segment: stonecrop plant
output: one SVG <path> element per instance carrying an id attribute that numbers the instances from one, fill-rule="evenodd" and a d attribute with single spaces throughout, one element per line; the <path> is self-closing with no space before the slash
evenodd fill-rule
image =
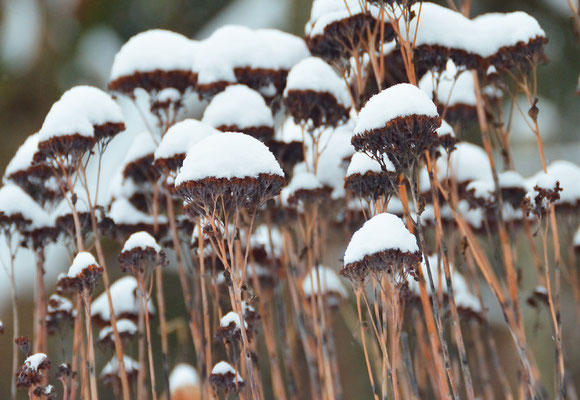
<path id="1" fill-rule="evenodd" d="M 562 319 L 580 317 L 580 281 L 577 258 L 580 253 L 580 167 L 568 161 L 546 162 L 538 121 L 537 71 L 547 60 L 544 49 L 549 40 L 535 18 L 521 11 L 470 16 L 470 0 L 457 8 L 413 0 L 314 0 L 303 38 L 273 29 L 226 25 L 201 42 L 167 30 L 155 29 L 136 34 L 121 47 L 112 64 L 108 89 L 76 85 L 52 105 L 38 131 L 27 138 L 7 166 L 0 192 L 0 230 L 6 243 L 3 268 L 11 285 L 12 319 L 0 322 L 0 334 L 12 335 L 13 352 L 1 356 L 13 368 L 2 399 L 215 399 L 347 399 L 347 384 L 368 388 L 359 398 L 386 399 L 575 399 L 580 388 L 568 369 L 579 362 L 562 333 Z M 508 119 L 503 104 L 523 94 L 529 108 L 511 107 L 509 113 L 523 113 L 537 141 L 537 173 L 527 179 L 515 170 Z M 24 247 L 33 251 L 36 263 L 33 316 L 22 315 L 16 284 L 16 257 Z M 542 367 L 524 307 L 548 314 L 553 340 L 540 345 L 555 361 Z M 71 262 L 50 266 L 45 249 L 53 244 L 65 250 Z M 509 340 L 498 346 L 492 324 L 508 332 Z M 562 290 L 572 291 L 574 305 L 562 308 Z M 55 282 L 44 277 L 46 268 L 62 272 Z M 466 140 L 469 128 L 479 134 L 474 144 Z M 534 283 L 532 291 L 522 285 L 522 275 Z M 491 308 L 502 316 L 490 322 Z M 204 110 L 193 116 L 191 103 Z"/>

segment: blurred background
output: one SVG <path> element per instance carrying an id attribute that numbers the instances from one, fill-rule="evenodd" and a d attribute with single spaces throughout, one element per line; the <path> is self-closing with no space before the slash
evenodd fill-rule
<path id="1" fill-rule="evenodd" d="M 254 27 L 273 27 L 301 35 L 313 0 L 0 0 L 0 170 L 4 171 L 5 166 L 26 137 L 39 129 L 50 106 L 66 90 L 75 84 L 90 84 L 106 89 L 112 59 L 123 43 L 134 34 L 150 28 L 165 28 L 199 39 L 209 36 L 214 29 L 229 22 Z M 537 18 L 549 37 L 547 53 L 551 63 L 539 68 L 540 129 L 544 138 L 548 161 L 564 159 L 580 163 L 580 96 L 575 95 L 580 69 L 580 49 L 572 27 L 567 0 L 472 0 L 472 15 L 493 11 L 525 11 Z M 539 168 L 535 139 L 522 118 L 518 116 L 513 123 L 514 152 L 517 170 L 529 176 Z M 545 313 L 527 309 L 531 313 L 537 313 L 537 325 L 531 338 L 533 346 L 539 345 L 539 353 L 546 361 L 546 385 L 550 386 L 553 355 L 551 345 L 542 350 L 541 341 L 550 339 L 550 328 Z M 365 399 L 368 387 L 364 370 L 356 368 L 352 376 L 344 376 L 346 392 Z M 10 329 L 0 339 L 0 361 L 0 376 L 7 376 L 9 364 Z M 0 309 L 0 320 L 10 319 L 6 276 L 0 271 L 0 303 L 7 306 Z M 572 338 L 580 338 L 580 329 L 574 320 L 564 320 L 564 337 L 569 349 Z M 27 288 L 32 287 L 32 275 L 17 272 L 22 302 L 26 302 Z M 563 315 L 575 316 L 575 306 L 570 295 L 565 294 L 563 301 Z M 182 299 L 169 299 L 170 317 L 182 314 Z M 496 334 L 501 345 L 512 346 L 506 331 L 498 327 Z M 339 339 L 339 347 L 353 347 L 352 332 L 348 332 Z M 579 362 L 571 364 L 573 381 L 580 382 Z M 343 361 L 348 363 L 361 354 L 345 351 Z M 577 346 L 573 346 L 568 361 L 580 360 Z M 0 399 L 7 393 L 6 379 L 0 379 Z M 32 332 L 25 320 L 22 333 Z M 495 318 L 501 323 L 501 315 L 495 311 Z M 111 247 L 111 258 L 113 262 L 115 248 Z M 49 283 L 47 290 L 51 291 L 53 286 Z M 363 365 L 360 359 L 356 365 Z"/>

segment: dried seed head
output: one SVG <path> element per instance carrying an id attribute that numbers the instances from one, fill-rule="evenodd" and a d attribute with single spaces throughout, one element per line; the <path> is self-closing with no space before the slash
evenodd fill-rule
<path id="1" fill-rule="evenodd" d="M 289 73 L 283 101 L 288 112 L 297 124 L 310 126 L 316 128 L 323 126 L 335 126 L 348 120 L 350 114 L 351 102 L 349 95 L 344 83 L 332 68 L 320 58 L 310 57 L 299 62 Z"/>
<path id="2" fill-rule="evenodd" d="M 110 90 L 133 97 L 135 89 L 142 89 L 154 96 L 165 88 L 173 88 L 183 93 L 192 89 L 197 81 L 197 75 L 191 69 L 192 61 L 195 56 L 196 43 L 180 34 L 166 30 L 158 29 L 153 29 L 136 34 L 124 44 L 116 55 L 113 63 L 109 85 Z"/>
<path id="3" fill-rule="evenodd" d="M 119 370 L 119 364 L 117 358 L 114 356 L 105 366 L 101 372 L 100 377 L 103 382 L 105 386 L 112 387 L 120 385 L 121 381 Z M 139 367 L 139 363 L 130 357 L 124 354 L 123 359 L 126 374 L 130 381 L 134 381 L 138 375 Z"/>
<path id="4" fill-rule="evenodd" d="M 236 370 L 228 363 L 224 361 L 219 361 L 213 368 L 209 377 L 209 381 L 216 392 L 223 390 L 227 393 L 233 392 L 236 393 L 244 386 L 244 381 Z"/>
<path id="5" fill-rule="evenodd" d="M 370 42 L 373 46 L 393 39 L 393 30 L 386 16 L 380 17 L 381 10 L 380 5 L 356 0 L 330 2 L 318 1 L 313 2 L 310 21 L 306 24 L 306 41 L 311 53 L 330 61 L 347 59 L 361 47 Z M 367 32 L 381 32 L 384 37 L 376 37 L 374 42 L 368 39 Z"/>
<path id="6" fill-rule="evenodd" d="M 393 165 L 386 156 L 378 157 L 381 163 L 378 162 L 364 153 L 355 153 L 351 159 L 345 178 L 345 189 L 357 197 L 370 201 L 374 201 L 381 197 L 390 198 L 391 194 L 396 191 L 396 185 L 398 181 L 397 174 Z"/>
<path id="7" fill-rule="evenodd" d="M 125 272 L 129 272 L 135 275 L 145 271 L 146 268 L 150 266 L 153 268 L 165 265 L 165 253 L 157 243 L 153 236 L 144 231 L 132 234 L 127 240 L 121 252 L 119 258 L 121 269 Z"/>
<path id="8" fill-rule="evenodd" d="M 408 274 L 412 272 L 422 258 L 414 235 L 409 232 L 400 218 L 392 214 L 382 213 L 370 219 L 357 231 L 353 235 L 347 247 L 344 257 L 344 266 L 339 273 L 355 282 L 362 282 L 369 273 L 388 276 L 396 285 L 404 283 Z"/>
<path id="9" fill-rule="evenodd" d="M 220 325 L 216 332 L 215 337 L 223 341 L 228 341 L 232 342 L 234 341 L 241 340 L 241 324 L 239 315 L 233 311 L 229 311 L 220 321 Z M 251 330 L 248 329 L 248 325 L 244 319 L 244 327 L 246 330 L 246 334 L 248 334 L 248 339 L 252 340 L 251 339 Z"/>
<path id="10" fill-rule="evenodd" d="M 359 113 L 359 118 L 355 127 L 352 142 L 355 150 L 366 153 L 380 162 L 385 153 L 398 172 L 406 172 L 413 168 L 423 156 L 424 151 L 430 151 L 438 145 L 438 136 L 435 130 L 442 124 L 436 107 L 426 94 L 416 87 L 409 84 L 399 84 L 384 90 L 370 99 Z"/>
<path id="11" fill-rule="evenodd" d="M 21 336 L 23 337 L 18 337 L 15 339 L 15 343 L 20 351 L 25 354 L 26 357 L 28 357 L 30 351 L 31 345 L 31 339 L 28 337 Z"/>
<path id="12" fill-rule="evenodd" d="M 96 285 L 103 272 L 103 268 L 97 262 L 92 254 L 88 252 L 79 252 L 76 256 L 67 274 L 70 284 L 79 292 L 87 292 L 90 294 Z"/>
<path id="13" fill-rule="evenodd" d="M 284 174 L 275 158 L 265 145 L 256 139 L 241 133 L 224 133 L 217 135 L 212 135 L 198 143 L 190 149 L 175 183 L 175 192 L 186 201 L 191 210 L 199 214 L 208 216 L 213 215 L 216 207 L 227 213 L 237 209 L 247 208 L 254 211 L 266 201 L 280 192 L 284 181 Z"/>
<path id="14" fill-rule="evenodd" d="M 24 387 L 29 388 L 40 383 L 43 375 L 43 372 L 51 368 L 51 363 L 45 353 L 37 353 L 36 354 L 29 356 L 19 370 L 17 374 L 17 387 Z"/>

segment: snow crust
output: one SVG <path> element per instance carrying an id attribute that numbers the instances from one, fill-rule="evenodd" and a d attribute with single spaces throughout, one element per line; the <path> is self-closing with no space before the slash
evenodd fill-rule
<path id="1" fill-rule="evenodd" d="M 168 71 L 181 70 L 189 71 L 193 62 L 193 57 L 195 56 L 196 42 L 189 39 L 181 34 L 166 30 L 160 29 L 153 29 L 139 33 L 128 40 L 121 48 L 115 56 L 112 67 L 110 77 L 110 81 L 125 76 L 130 76 L 137 72 L 152 72 L 156 70 Z"/>
<path id="2" fill-rule="evenodd" d="M 440 127 L 436 129 L 436 134 L 437 133 L 439 137 L 448 136 L 455 137 L 455 134 L 452 127 L 444 120 L 442 118 L 441 122 L 441 126 Z"/>
<path id="3" fill-rule="evenodd" d="M 330 268 L 323 266 L 319 266 L 312 269 L 302 281 L 302 287 L 306 297 L 310 297 L 313 292 L 317 294 L 326 294 L 330 293 L 339 295 L 343 298 L 348 298 L 348 293 L 340 278 L 336 272 Z"/>
<path id="4" fill-rule="evenodd" d="M 126 241 L 123 247 L 122 252 L 130 251 L 137 248 L 144 250 L 148 248 L 153 248 L 158 254 L 161 250 L 161 247 L 157 243 L 154 237 L 148 233 L 144 231 L 140 231 L 132 234 Z"/>
<path id="5" fill-rule="evenodd" d="M 178 389 L 185 387 L 198 387 L 201 381 L 198 373 L 196 369 L 190 365 L 185 363 L 180 363 L 175 366 L 172 371 L 169 378 L 170 384 L 169 384 L 172 393 Z"/>
<path id="6" fill-rule="evenodd" d="M 309 57 L 303 59 L 292 68 L 288 75 L 287 82 L 284 94 L 286 96 L 288 92 L 294 90 L 301 91 L 310 90 L 323 93 L 329 93 L 335 97 L 339 104 L 347 108 L 351 108 L 351 101 L 344 82 L 337 74 L 331 66 L 318 57 Z"/>
<path id="7" fill-rule="evenodd" d="M 227 132 L 209 136 L 193 146 L 188 152 L 175 184 L 177 186 L 184 182 L 200 180 L 209 177 L 230 179 L 251 177 L 256 178 L 261 174 L 270 174 L 280 176 L 285 176 L 275 157 L 263 143 L 251 136 L 236 132 Z"/>
<path id="8" fill-rule="evenodd" d="M 372 96 L 361 110 L 354 130 L 354 134 L 360 134 L 367 131 L 379 128 L 384 128 L 387 123 L 395 118 L 413 115 L 422 115 L 430 117 L 434 117 L 438 116 L 437 108 L 428 95 L 420 89 L 413 85 L 405 83 L 401 83 L 390 87 Z"/>
<path id="9" fill-rule="evenodd" d="M 210 135 L 220 132 L 204 123 L 194 119 L 185 119 L 170 127 L 165 134 L 154 153 L 154 160 L 171 158 L 179 154 L 185 154 L 190 147 Z"/>
<path id="10" fill-rule="evenodd" d="M 263 97 L 256 91 L 244 85 L 233 85 L 228 87 L 223 91 L 214 96 L 204 112 L 202 122 L 208 125 L 216 128 L 223 125 L 228 126 L 236 126 L 241 129 L 252 127 L 273 127 L 274 123 L 273 119 L 272 112 L 265 102 Z"/>
<path id="11" fill-rule="evenodd" d="M 381 213 L 366 221 L 362 227 L 354 233 L 346 249 L 344 256 L 344 266 L 352 263 L 362 261 L 366 256 L 389 250 L 398 250 L 402 252 L 417 253 L 419 250 L 415 236 L 408 231 L 401 218 L 389 213 Z"/>

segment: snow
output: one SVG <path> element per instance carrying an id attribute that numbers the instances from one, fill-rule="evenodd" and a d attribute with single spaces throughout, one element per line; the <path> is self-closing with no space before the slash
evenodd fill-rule
<path id="1" fill-rule="evenodd" d="M 451 171 L 448 171 L 447 160 L 443 158 L 437 159 L 438 177 L 442 179 L 452 176 L 456 179 L 458 183 L 462 183 L 474 180 L 482 180 L 487 181 L 492 180 L 491 168 L 487 154 L 481 147 L 467 142 L 461 142 L 456 145 L 456 149 L 450 154 L 449 160 Z"/>
<path id="2" fill-rule="evenodd" d="M 185 363 L 180 363 L 174 367 L 170 375 L 169 380 L 169 384 L 172 393 L 178 389 L 185 387 L 197 387 L 201 384 L 200 377 L 196 369 L 190 365 Z"/>
<path id="3" fill-rule="evenodd" d="M 122 111 L 119 105 L 105 92 L 95 87 L 83 85 L 72 87 L 64 93 L 59 101 L 67 105 L 86 118 L 93 126 L 98 125 L 102 125 L 106 123 L 123 123 L 124 119 Z"/>
<path id="4" fill-rule="evenodd" d="M 562 203 L 577 204 L 580 200 L 580 185 L 578 184 L 580 181 L 580 167 L 573 163 L 567 161 L 559 160 L 560 161 L 555 161 L 549 164 L 547 168 L 549 174 L 556 178 L 560 183 L 562 190 L 560 193 L 560 198 L 556 203 Z"/>
<path id="5" fill-rule="evenodd" d="M 269 226 L 266 224 L 262 224 L 255 228 L 251 236 L 251 248 L 264 247 L 271 256 L 278 258 L 281 256 L 283 249 L 283 243 L 284 239 L 279 228 L 275 226 Z M 273 254 L 269 253 L 273 252 Z"/>
<path id="6" fill-rule="evenodd" d="M 85 269 L 89 268 L 91 266 L 95 266 L 100 269 L 99 265 L 92 254 L 88 252 L 79 252 L 75 257 L 72 264 L 68 270 L 67 277 L 72 278 L 76 278 L 83 273 Z"/>
<path id="7" fill-rule="evenodd" d="M 331 196 L 332 199 L 344 198 L 345 194 L 344 180 L 348 163 L 355 151 L 351 143 L 352 125 L 349 123 L 335 129 L 330 129 L 321 137 L 320 148 L 324 150 L 319 156 L 318 161 L 317 176 L 323 185 L 333 188 Z M 312 166 L 311 156 L 309 154 L 309 161 Z"/>
<path id="8" fill-rule="evenodd" d="M 536 175 L 536 182 L 534 186 L 534 187 L 538 187 L 540 189 L 548 190 L 552 191 L 555 190 L 558 182 L 556 178 L 550 174 L 542 173 L 538 175 Z"/>
<path id="9" fill-rule="evenodd" d="M 472 228 L 477 229 L 481 229 L 483 224 L 484 216 L 484 211 L 480 208 L 472 209 L 469 204 L 466 200 L 460 200 L 457 206 L 457 210 L 459 214 L 463 217 Z"/>
<path id="10" fill-rule="evenodd" d="M 517 188 L 525 188 L 525 181 L 523 177 L 519 173 L 515 171 L 505 171 L 498 174 L 498 179 L 500 188 L 504 189 Z"/>
<path id="11" fill-rule="evenodd" d="M 356 152 L 352 157 L 346 173 L 346 178 L 356 174 L 364 175 L 368 172 L 378 173 L 376 174 L 382 173 L 381 165 L 375 160 L 370 157 L 365 153 Z M 391 172 L 396 172 L 393 165 L 386 155 L 383 155 L 383 160 L 386 166 L 387 170 Z"/>
<path id="12" fill-rule="evenodd" d="M 133 250 L 137 248 L 144 250 L 148 248 L 152 248 L 157 253 L 161 252 L 161 247 L 157 243 L 155 239 L 148 233 L 144 231 L 140 231 L 132 234 L 126 241 L 122 249 L 122 253 Z"/>
<path id="13" fill-rule="evenodd" d="M 195 119 L 186 119 L 171 126 L 166 132 L 154 153 L 155 160 L 171 158 L 179 154 L 185 154 L 190 147 L 210 135 L 221 132 Z"/>
<path id="14" fill-rule="evenodd" d="M 136 278 L 132 276 L 125 276 L 114 282 L 110 288 L 114 309 L 117 316 L 124 314 L 128 314 L 137 315 L 139 311 L 140 303 Z M 99 316 L 103 321 L 110 321 L 110 317 L 108 300 L 105 291 L 92 302 L 91 315 L 93 317 Z M 155 312 L 152 302 L 149 302 L 149 313 Z"/>
<path id="15" fill-rule="evenodd" d="M 319 266 L 312 269 L 302 282 L 302 287 L 306 297 L 310 297 L 313 289 L 315 293 L 324 294 L 337 294 L 344 298 L 348 298 L 348 293 L 336 272 L 330 268 L 323 266 Z"/>
<path id="16" fill-rule="evenodd" d="M 124 334 L 134 335 L 137 331 L 137 325 L 132 321 L 128 319 L 118 319 L 116 325 L 119 334 L 125 333 Z M 99 341 L 101 341 L 108 337 L 113 337 L 114 334 L 112 326 L 107 326 L 99 331 Z"/>
<path id="17" fill-rule="evenodd" d="M 47 309 L 48 313 L 62 312 L 67 313 L 73 313 L 73 307 L 72 302 L 68 299 L 57 294 L 52 294 L 48 301 Z M 51 303 L 57 302 L 57 307 L 52 307 Z"/>
<path id="18" fill-rule="evenodd" d="M 110 80 L 112 81 L 118 78 L 132 75 L 137 72 L 152 72 L 156 70 L 168 71 L 181 70 L 190 71 L 196 47 L 195 42 L 180 34 L 166 30 L 158 29 L 152 29 L 140 33 L 134 36 L 127 41 L 115 56 L 111 71 Z"/>
<path id="19" fill-rule="evenodd" d="M 478 199 L 483 199 L 487 201 L 493 201 L 495 197 L 495 186 L 493 181 L 483 180 L 474 180 L 469 183 L 466 188 L 467 191 L 474 191 L 474 197 Z"/>
<path id="20" fill-rule="evenodd" d="M 325 188 L 324 187 L 317 177 L 312 173 L 305 170 L 301 171 L 297 171 L 295 166 L 293 177 L 288 186 L 283 189 L 281 193 L 282 200 L 284 204 L 287 204 L 289 197 L 293 196 L 296 192 L 301 191 L 312 191 Z"/>
<path id="21" fill-rule="evenodd" d="M 338 103 L 346 108 L 351 108 L 351 102 L 345 82 L 340 78 L 331 66 L 318 57 L 309 57 L 302 60 L 291 69 L 288 75 L 284 95 L 287 96 L 289 91 L 302 91 L 311 90 L 315 92 L 325 93 L 329 93 L 335 97 Z"/>
<path id="22" fill-rule="evenodd" d="M 79 135 L 84 137 L 93 138 L 94 134 L 93 126 L 84 115 L 78 112 L 69 102 L 60 100 L 53 104 L 45 118 L 39 133 L 39 143 L 49 140 L 55 137 L 71 135 Z"/>
<path id="23" fill-rule="evenodd" d="M 115 355 L 104 367 L 101 372 L 101 377 L 108 376 L 117 376 L 119 373 L 119 368 L 118 361 Z M 132 358 L 124 354 L 123 359 L 123 363 L 127 374 L 132 374 L 139 370 L 139 363 Z"/>
<path id="24" fill-rule="evenodd" d="M 573 245 L 576 246 L 580 246 L 580 226 L 579 226 L 574 235 L 573 240 Z"/>
<path id="25" fill-rule="evenodd" d="M 415 236 L 408 231 L 401 218 L 389 213 L 381 213 L 372 218 L 364 223 L 362 227 L 354 233 L 348 245 L 344 255 L 344 265 L 362 261 L 364 257 L 388 250 L 398 250 L 402 252 L 417 253 L 419 250 Z"/>
<path id="26" fill-rule="evenodd" d="M 228 363 L 224 361 L 219 361 L 221 362 L 216 363 L 213 368 L 211 372 L 211 374 L 216 375 L 224 375 L 228 373 L 230 373 L 236 376 L 236 379 L 238 383 L 243 382 L 243 380 L 236 370 Z"/>
<path id="27" fill-rule="evenodd" d="M 462 71 L 458 73 L 457 68 L 451 59 L 447 61 L 446 70 L 439 74 L 430 71 L 425 74 L 419 82 L 419 88 L 430 96 L 435 95 L 434 99 L 438 104 L 450 107 L 458 104 L 462 104 L 475 107 L 476 103 L 476 99 L 472 71 Z"/>
<path id="28" fill-rule="evenodd" d="M 416 46 L 427 45 L 437 45 L 453 49 L 462 50 L 486 58 L 494 55 L 501 48 L 507 46 L 513 46 L 520 42 L 526 43 L 537 37 L 545 37 L 545 33 L 534 18 L 523 12 L 485 14 L 471 20 L 465 17 L 460 13 L 427 1 L 422 3 L 420 18 L 415 18 L 410 22 L 409 37 L 413 39 L 418 23 L 419 27 L 416 37 Z M 419 15 L 419 9 L 421 3 L 415 3 L 412 7 L 415 15 Z M 402 32 L 405 32 L 403 17 L 399 23 Z"/>
<path id="29" fill-rule="evenodd" d="M 34 201 L 31 197 L 18 186 L 10 183 L 0 187 L 0 211 L 8 216 L 15 216 L 19 214 L 30 222 L 29 228 L 35 229 L 40 228 L 49 227 L 54 225 L 54 221 L 39 204 Z"/>
<path id="30" fill-rule="evenodd" d="M 228 87 L 213 98 L 207 107 L 202 118 L 202 122 L 208 125 L 216 128 L 220 126 L 235 126 L 240 129 L 251 127 L 273 127 L 274 123 L 273 119 L 272 112 L 265 102 L 262 96 L 257 92 L 244 85 L 233 85 Z"/>
<path id="31" fill-rule="evenodd" d="M 8 164 L 5 171 L 5 177 L 12 175 L 14 173 L 27 170 L 33 163 L 33 158 L 38 149 L 39 138 L 39 134 L 36 133 L 29 136 L 25 141 L 18 149 Z"/>
<path id="32" fill-rule="evenodd" d="M 127 152 L 123 161 L 122 165 L 126 165 L 130 163 L 153 154 L 157 148 L 157 144 L 153 138 L 152 133 L 145 131 L 135 135 Z"/>
<path id="33" fill-rule="evenodd" d="M 251 136 L 235 132 L 227 132 L 209 136 L 193 146 L 188 152 L 180 172 L 176 179 L 175 185 L 179 186 L 182 182 L 201 180 L 209 177 L 230 179 L 235 178 L 242 179 L 248 177 L 257 178 L 261 174 L 270 174 L 283 177 L 284 174 L 275 157 L 263 143 Z"/>
<path id="34" fill-rule="evenodd" d="M 438 117 L 437 108 L 428 95 L 414 85 L 402 83 L 390 87 L 372 96 L 361 110 L 354 130 L 354 134 L 361 134 L 369 130 L 384 128 L 389 121 L 399 117 L 404 117 L 412 115 L 422 115 L 430 117 Z"/>
<path id="35" fill-rule="evenodd" d="M 358 14 L 368 13 L 377 19 L 379 15 L 379 6 L 366 3 L 359 0 L 315 0 L 312 6 L 311 17 L 305 28 L 306 34 L 311 37 L 322 35 L 326 27 L 331 24 Z"/>
<path id="36" fill-rule="evenodd" d="M 238 25 L 226 25 L 215 30 L 211 36 L 200 43 L 193 66 L 193 70 L 198 73 L 198 83 L 207 84 L 220 81 L 235 82 L 234 67 L 245 67 L 256 69 L 289 70 L 300 60 L 308 56 L 309 52 L 303 40 L 293 35 L 273 29 L 259 29 L 253 30 L 247 27 Z"/>
<path id="37" fill-rule="evenodd" d="M 48 360 L 48 358 L 46 354 L 42 353 L 37 353 L 30 356 L 25 360 L 24 365 L 28 368 L 36 372 L 37 372 L 39 367 L 44 361 Z"/>
<path id="38" fill-rule="evenodd" d="M 476 313 L 480 313 L 482 311 L 480 302 L 478 298 L 474 295 L 466 291 L 462 291 L 455 294 L 455 299 L 456 307 L 463 309 L 470 310 Z"/>
<path id="39" fill-rule="evenodd" d="M 241 326 L 240 319 L 239 315 L 235 312 L 234 311 L 230 311 L 220 319 L 220 327 L 227 327 L 233 322 L 236 330 L 239 330 Z M 247 324 L 244 320 L 244 326 L 247 327 Z"/>
<path id="40" fill-rule="evenodd" d="M 108 216 L 113 220 L 115 224 L 126 225 L 131 225 L 144 224 L 153 225 L 155 221 L 154 217 L 144 213 L 133 206 L 127 199 L 119 198 L 114 201 L 111 205 L 110 211 L 108 212 Z M 159 215 L 156 220 L 160 224 L 164 224 L 168 222 L 165 216 Z"/>
<path id="41" fill-rule="evenodd" d="M 436 134 L 437 133 L 439 137 L 448 136 L 456 137 L 452 127 L 444 120 L 442 118 L 441 122 L 441 126 L 440 127 L 436 129 Z"/>

